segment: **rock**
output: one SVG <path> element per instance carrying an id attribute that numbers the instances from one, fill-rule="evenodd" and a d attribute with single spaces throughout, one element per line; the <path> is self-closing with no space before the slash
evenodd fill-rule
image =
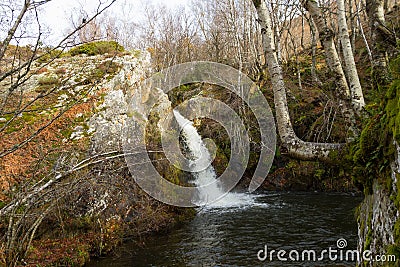
<path id="1" fill-rule="evenodd" d="M 150 93 L 156 95 L 160 100 L 155 107 L 155 112 L 161 115 L 160 117 L 172 107 L 167 95 L 164 94 L 162 90 L 158 90 L 151 92 L 146 88 L 138 86 L 138 82 L 145 77 L 150 70 L 150 57 L 148 53 L 142 52 L 140 57 L 125 56 L 121 58 L 119 57 L 115 58 L 115 62 L 122 65 L 122 69 L 108 82 L 104 85 L 106 92 L 103 103 L 96 108 L 99 110 L 89 121 L 89 132 L 93 133 L 91 154 L 101 153 L 118 150 L 121 150 L 121 137 L 123 129 L 126 125 L 128 117 L 131 117 L 132 111 L 138 116 L 145 121 L 147 120 L 146 111 L 152 103 L 146 103 L 143 99 L 149 98 Z"/>
<path id="2" fill-rule="evenodd" d="M 386 255 L 389 253 L 385 250 L 390 246 L 395 244 L 395 225 L 400 215 L 398 210 L 393 201 L 396 197 L 398 193 L 397 182 L 397 175 L 400 174 L 400 146 L 395 142 L 398 154 L 396 160 L 391 164 L 392 174 L 392 188 L 390 194 L 384 185 L 383 187 L 379 182 L 375 180 L 373 186 L 373 191 L 372 195 L 365 196 L 364 200 L 360 207 L 358 222 L 358 234 L 359 238 L 358 245 L 358 249 L 361 253 L 367 249 L 371 251 L 373 256 L 380 255 Z M 373 262 L 368 262 L 369 266 L 375 266 Z"/>
<path id="3" fill-rule="evenodd" d="M 84 138 L 84 127 L 82 126 L 79 126 L 75 127 L 73 132 L 72 133 L 70 137 L 71 140 L 77 140 L 82 138 L 83 136 Z"/>

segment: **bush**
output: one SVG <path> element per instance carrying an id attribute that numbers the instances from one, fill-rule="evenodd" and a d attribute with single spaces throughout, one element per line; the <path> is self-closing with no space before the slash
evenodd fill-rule
<path id="1" fill-rule="evenodd" d="M 47 63 L 52 61 L 57 58 L 60 58 L 66 55 L 65 54 L 62 50 L 55 49 L 57 50 L 53 50 L 50 48 L 48 48 L 40 52 L 42 53 L 38 59 L 38 62 L 41 63 Z"/>
<path id="2" fill-rule="evenodd" d="M 66 74 L 67 70 L 64 68 L 57 68 L 59 69 L 55 70 L 55 74 L 62 75 Z"/>
<path id="3" fill-rule="evenodd" d="M 48 76 L 43 76 L 38 79 L 38 84 L 41 85 L 55 85 L 59 83 L 59 80 L 57 76 L 51 75 L 46 75 Z"/>
<path id="4" fill-rule="evenodd" d="M 114 41 L 95 41 L 97 42 L 92 42 L 88 43 L 72 48 L 69 52 L 72 56 L 79 55 L 79 54 L 96 55 L 108 53 L 115 53 L 122 52 L 125 50 L 123 46 L 121 46 L 118 42 Z"/>
<path id="5" fill-rule="evenodd" d="M 35 74 L 41 74 L 49 71 L 48 70 L 48 69 L 44 67 L 42 68 L 41 68 L 35 72 L 37 73 Z"/>
<path id="6" fill-rule="evenodd" d="M 112 75 L 112 76 L 108 76 L 108 80 L 121 68 L 121 65 L 115 62 L 111 61 L 104 61 L 96 66 L 96 67 L 92 72 L 88 78 L 84 81 L 84 84 L 92 83 L 100 80 L 104 78 L 107 74 Z"/>
<path id="7" fill-rule="evenodd" d="M 104 73 L 108 73 L 108 74 L 112 73 L 116 73 L 121 67 L 121 65 L 115 62 L 111 61 L 104 61 L 96 66 L 96 69 Z"/>
<path id="8" fill-rule="evenodd" d="M 35 88 L 35 91 L 39 93 L 43 93 L 51 89 L 60 84 L 60 80 L 59 79 L 56 75 L 52 74 L 53 75 L 48 75 L 42 76 L 38 78 L 38 86 L 39 87 Z"/>

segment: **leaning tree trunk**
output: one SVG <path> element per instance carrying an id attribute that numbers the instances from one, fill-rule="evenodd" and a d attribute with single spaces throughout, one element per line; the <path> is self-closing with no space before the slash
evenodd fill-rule
<path id="1" fill-rule="evenodd" d="M 289 155 L 304 160 L 314 160 L 318 159 L 323 160 L 329 160 L 329 153 L 335 150 L 336 151 L 341 148 L 341 144 L 315 143 L 302 141 L 298 138 L 293 129 L 290 118 L 289 113 L 286 96 L 286 89 L 283 78 L 281 67 L 276 56 L 272 26 L 270 14 L 264 1 L 265 0 L 253 0 L 253 3 L 257 11 L 258 16 L 258 20 L 261 26 L 261 30 L 263 42 L 263 48 L 265 52 L 266 61 L 271 78 L 274 95 L 274 100 L 278 132 L 283 145 L 288 151 Z"/>
<path id="2" fill-rule="evenodd" d="M 372 36 L 372 75 L 376 84 L 381 85 L 387 84 L 389 80 L 388 62 L 387 55 L 387 51 L 391 44 L 396 46 L 396 41 L 389 29 L 386 26 L 384 12 L 384 0 L 366 0 L 366 8 L 370 23 L 370 27 Z"/>
<path id="3" fill-rule="evenodd" d="M 343 96 L 343 99 L 350 97 L 350 92 L 347 83 L 337 51 L 335 46 L 334 39 L 334 33 L 332 29 L 326 24 L 319 6 L 316 1 L 308 0 L 303 0 L 302 3 L 304 7 L 310 14 L 314 21 L 316 26 L 319 33 L 319 37 L 325 51 L 327 64 L 329 68 L 335 77 L 339 93 Z"/>
<path id="4" fill-rule="evenodd" d="M 345 5 L 344 0 L 337 0 L 338 14 L 339 37 L 342 48 L 343 53 L 343 57 L 345 64 L 345 69 L 348 79 L 350 90 L 351 96 L 351 100 L 354 110 L 359 113 L 364 108 L 365 104 L 362 88 L 360 83 L 358 74 L 355 62 L 351 43 L 348 31 L 347 23 L 346 18 Z"/>
<path id="5" fill-rule="evenodd" d="M 326 24 L 321 10 L 316 1 L 310 0 L 302 0 L 302 4 L 307 11 L 309 12 L 315 23 L 319 33 L 319 37 L 323 46 L 325 52 L 326 60 L 327 64 L 335 79 L 337 87 L 337 93 L 339 105 L 341 111 L 346 120 L 350 124 L 349 129 L 353 136 L 350 136 L 349 140 L 351 140 L 358 135 L 358 131 L 355 120 L 354 112 L 351 106 L 350 101 L 350 92 L 342 66 L 335 46 L 334 39 L 334 33 L 332 29 Z"/>

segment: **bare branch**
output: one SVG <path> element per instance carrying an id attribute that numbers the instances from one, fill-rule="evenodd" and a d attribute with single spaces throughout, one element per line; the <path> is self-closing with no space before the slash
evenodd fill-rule
<path id="1" fill-rule="evenodd" d="M 0 60 L 2 60 L 10 42 L 14 36 L 17 29 L 21 23 L 23 18 L 28 10 L 31 4 L 30 0 L 25 0 L 24 3 L 24 4 L 16 20 L 11 28 L 8 32 L 8 33 L 6 37 L 3 41 L 0 48 Z"/>

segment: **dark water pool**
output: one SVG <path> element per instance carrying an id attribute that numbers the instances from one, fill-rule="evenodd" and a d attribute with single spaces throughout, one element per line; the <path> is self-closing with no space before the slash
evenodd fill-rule
<path id="1" fill-rule="evenodd" d="M 193 220 L 169 232 L 148 238 L 143 246 L 139 246 L 135 243 L 127 244 L 120 249 L 117 256 L 100 259 L 93 259 L 88 266 L 356 266 L 354 261 L 340 261 L 339 249 L 337 253 L 338 261 L 330 260 L 328 255 L 324 254 L 324 260 L 314 262 L 312 254 L 305 253 L 302 261 L 302 253 L 306 250 L 314 250 L 318 259 L 324 249 L 337 249 L 337 240 L 342 238 L 346 240 L 347 244 L 343 251 L 347 249 L 355 250 L 357 246 L 357 230 L 354 212 L 356 207 L 363 199 L 359 196 L 340 194 L 314 193 L 264 193 L 252 197 L 253 202 L 237 207 L 217 207 L 201 210 Z M 271 261 L 269 257 L 264 261 L 260 261 L 257 256 L 259 251 L 265 248 L 266 244 L 268 255 L 273 250 L 285 250 L 287 261 L 278 260 L 276 251 L 272 257 Z M 289 258 L 289 252 L 295 249 L 299 254 L 299 261 L 294 261 Z M 292 252 L 292 258 L 296 258 L 296 252 Z M 263 251 L 259 256 L 264 256 Z"/>

